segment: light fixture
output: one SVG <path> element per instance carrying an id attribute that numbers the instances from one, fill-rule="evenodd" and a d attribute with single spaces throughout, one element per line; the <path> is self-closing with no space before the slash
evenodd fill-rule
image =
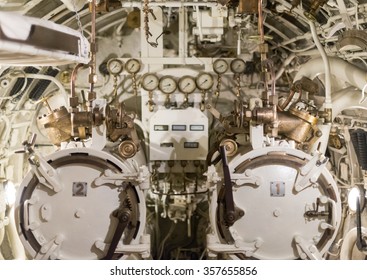
<path id="1" fill-rule="evenodd" d="M 364 190 L 357 186 L 353 186 L 349 191 L 348 196 L 348 205 L 350 210 L 356 213 L 357 205 L 356 206 L 357 199 L 360 199 L 360 203 L 361 209 L 363 209 L 365 204 L 365 194 Z"/>

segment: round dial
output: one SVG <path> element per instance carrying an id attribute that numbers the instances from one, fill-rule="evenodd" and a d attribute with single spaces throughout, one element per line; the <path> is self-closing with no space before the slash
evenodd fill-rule
<path id="1" fill-rule="evenodd" d="M 201 73 L 196 79 L 196 86 L 201 90 L 208 90 L 213 86 L 214 82 L 212 75 L 208 73 Z"/>
<path id="2" fill-rule="evenodd" d="M 173 77 L 169 76 L 165 76 L 161 78 L 159 82 L 159 88 L 162 92 L 166 94 L 170 94 L 174 92 L 177 88 L 177 84 Z"/>
<path id="3" fill-rule="evenodd" d="M 120 60 L 116 58 L 112 58 L 114 59 L 109 60 L 107 64 L 107 66 L 109 73 L 113 75 L 117 75 L 121 73 L 123 70 L 123 62 Z"/>
<path id="4" fill-rule="evenodd" d="M 226 60 L 222 59 L 217 59 L 213 64 L 213 69 L 217 74 L 221 74 L 225 73 L 228 69 L 228 64 Z"/>
<path id="5" fill-rule="evenodd" d="M 156 89 L 158 87 L 159 81 L 158 77 L 155 74 L 151 73 L 147 73 L 142 77 L 141 86 L 142 86 L 144 90 L 148 91 L 152 91 Z"/>
<path id="6" fill-rule="evenodd" d="M 194 78 L 190 76 L 184 76 L 178 81 L 178 85 L 179 89 L 182 93 L 189 94 L 193 92 L 196 88 L 196 83 Z"/>
<path id="7" fill-rule="evenodd" d="M 126 61 L 125 67 L 127 72 L 131 73 L 129 74 L 134 74 L 140 71 L 141 66 L 140 62 L 136 59 L 128 59 L 130 60 Z"/>
<path id="8" fill-rule="evenodd" d="M 241 58 L 237 58 L 233 60 L 232 61 L 230 65 L 232 73 L 238 74 L 242 74 L 244 71 L 246 66 L 244 60 L 240 59 Z"/>

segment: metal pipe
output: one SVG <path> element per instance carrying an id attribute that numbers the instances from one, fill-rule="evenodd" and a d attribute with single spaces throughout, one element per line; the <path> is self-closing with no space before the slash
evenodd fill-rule
<path id="1" fill-rule="evenodd" d="M 348 29 L 352 29 L 353 27 L 353 26 L 349 17 L 348 12 L 346 6 L 344 2 L 344 0 L 336 0 L 339 8 L 341 17 L 347 28 Z"/>
<path id="2" fill-rule="evenodd" d="M 339 58 L 329 57 L 329 61 L 331 72 L 337 79 L 345 81 L 354 86 L 362 90 L 367 81 L 367 76 L 366 72 L 355 66 Z M 294 81 L 300 80 L 303 76 L 307 77 L 311 79 L 315 78 L 318 74 L 324 73 L 323 62 L 323 58 L 318 58 L 311 60 L 302 66 L 295 76 Z"/>
<path id="3" fill-rule="evenodd" d="M 323 61 L 325 77 L 325 108 L 331 108 L 331 80 L 330 63 L 323 46 L 322 45 L 319 40 L 314 22 L 313 21 L 309 21 L 309 23 L 313 39 L 317 48 L 318 49 Z"/>
<path id="4" fill-rule="evenodd" d="M 260 44 L 264 44 L 264 34 L 263 19 L 262 8 L 263 2 L 264 1 L 260 0 L 258 2 L 258 30 L 260 37 Z"/>
<path id="5" fill-rule="evenodd" d="M 78 72 L 80 68 L 85 67 L 85 64 L 80 63 L 76 65 L 73 70 L 71 76 L 70 84 L 71 88 L 71 93 L 70 91 L 71 97 L 72 98 L 76 97 L 75 92 L 75 84 L 77 73 Z"/>
<path id="6" fill-rule="evenodd" d="M 333 119 L 339 115 L 342 111 L 353 106 L 355 106 L 359 104 L 360 96 L 360 91 L 355 89 L 354 87 L 348 87 L 333 93 L 332 96 L 332 108 L 333 106 L 332 117 Z"/>
<path id="7" fill-rule="evenodd" d="M 197 20 L 197 24 L 199 32 L 199 38 L 201 42 L 203 39 L 203 34 L 201 20 L 202 22 L 202 17 L 200 11 L 199 6 L 194 7 L 196 8 Z"/>
<path id="8" fill-rule="evenodd" d="M 91 7 L 92 11 L 91 12 L 91 22 L 92 20 L 91 27 L 91 55 L 91 59 L 89 63 L 90 69 L 89 84 L 90 82 L 90 92 L 91 94 L 94 90 L 94 85 L 96 81 L 97 78 L 96 73 L 96 54 L 97 50 L 96 39 L 96 0 L 92 0 Z"/>
<path id="9" fill-rule="evenodd" d="M 289 55 L 287 59 L 283 61 L 283 63 L 281 67 L 278 71 L 275 76 L 275 80 L 277 80 L 281 77 L 285 70 L 285 69 L 291 62 L 296 56 L 296 55 L 297 54 L 293 53 Z"/>
<path id="10" fill-rule="evenodd" d="M 14 215 L 14 206 L 11 206 L 10 210 L 9 211 L 9 223 L 6 228 L 7 230 L 7 234 L 10 245 L 15 260 L 25 260 L 26 258 L 24 248 L 19 238 L 19 237 L 18 233 L 16 229 L 16 225 Z"/>
<path id="11" fill-rule="evenodd" d="M 1 116 L 0 119 L 1 120 L 5 123 L 3 130 L 0 135 L 1 139 L 3 144 L 0 146 L 5 146 L 7 145 L 7 141 L 10 139 L 10 135 L 12 126 L 9 118 L 8 118 L 5 114 Z"/>
<path id="12" fill-rule="evenodd" d="M 181 60 L 181 62 L 185 62 L 183 60 L 186 56 L 186 42 L 185 38 L 186 32 L 186 8 L 182 6 L 179 10 L 179 57 Z"/>
<path id="13" fill-rule="evenodd" d="M 5 191 L 3 187 L 4 186 L 1 186 L 0 189 L 0 249 L 3 242 L 5 234 L 5 220 L 6 202 Z M 2 256 L 0 250 L 0 260 Z M 3 183 L 1 184 L 4 185 Z"/>

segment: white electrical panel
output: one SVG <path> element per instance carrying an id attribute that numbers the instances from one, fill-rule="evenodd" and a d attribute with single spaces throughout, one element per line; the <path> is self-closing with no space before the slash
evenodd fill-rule
<path id="1" fill-rule="evenodd" d="M 188 108 L 183 110 L 159 110 L 150 118 L 150 160 L 206 160 L 206 156 L 208 151 L 208 117 L 198 109 L 192 108 Z"/>

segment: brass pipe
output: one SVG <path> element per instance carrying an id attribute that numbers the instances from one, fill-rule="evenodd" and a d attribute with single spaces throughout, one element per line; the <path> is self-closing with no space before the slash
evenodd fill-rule
<path id="1" fill-rule="evenodd" d="M 262 8 L 262 4 L 263 4 L 262 0 L 258 0 L 258 30 L 260 37 L 260 44 L 264 44 L 265 40 L 264 39 L 264 34 L 263 21 Z"/>
<path id="2" fill-rule="evenodd" d="M 90 69 L 89 84 L 90 82 L 90 92 L 91 94 L 94 90 L 94 86 L 96 77 L 96 53 L 97 49 L 96 44 L 96 1 L 92 0 L 91 7 L 91 55 L 91 59 L 89 63 Z"/>
<path id="3" fill-rule="evenodd" d="M 284 111 L 285 109 L 289 104 L 293 98 L 296 92 L 292 90 L 291 89 L 290 93 L 285 101 L 280 105 L 278 105 L 278 109 L 281 111 Z"/>
<path id="4" fill-rule="evenodd" d="M 278 130 L 279 134 L 284 135 L 289 138 L 299 143 L 306 141 L 309 134 L 312 129 L 312 125 L 308 122 L 288 112 L 278 112 L 278 119 L 279 121 L 278 126 Z"/>
<path id="5" fill-rule="evenodd" d="M 242 14 L 246 13 L 247 14 L 256 14 L 258 11 L 258 7 L 257 9 L 258 4 L 258 0 L 240 0 L 239 2 L 238 9 L 238 13 Z M 224 0 L 220 1 L 223 2 L 223 1 Z"/>
<path id="6" fill-rule="evenodd" d="M 72 98 L 76 97 L 75 90 L 75 83 L 77 74 L 80 68 L 84 67 L 86 65 L 82 63 L 78 63 L 80 64 L 77 64 L 74 68 L 72 72 L 70 81 L 71 89 L 71 98 Z"/>

